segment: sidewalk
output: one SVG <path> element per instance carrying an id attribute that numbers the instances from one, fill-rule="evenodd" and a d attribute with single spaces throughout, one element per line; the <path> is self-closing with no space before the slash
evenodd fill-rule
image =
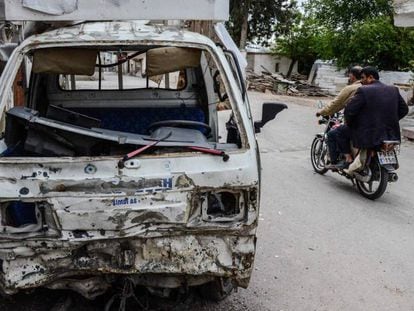
<path id="1" fill-rule="evenodd" d="M 409 112 L 404 123 L 405 123 L 402 129 L 402 136 L 412 141 L 414 141 L 414 106 L 410 106 L 409 108 Z"/>

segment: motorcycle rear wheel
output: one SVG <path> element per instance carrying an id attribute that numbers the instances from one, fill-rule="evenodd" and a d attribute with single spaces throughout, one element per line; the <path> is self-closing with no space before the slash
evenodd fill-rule
<path id="1" fill-rule="evenodd" d="M 314 169 L 316 173 L 323 175 L 329 170 L 325 168 L 325 167 L 327 159 L 327 146 L 322 137 L 316 137 L 315 138 L 312 143 L 311 148 L 311 161 L 313 168 Z"/>
<path id="2" fill-rule="evenodd" d="M 377 158 L 374 158 L 370 166 L 371 171 L 372 175 L 370 181 L 366 183 L 358 180 L 356 180 L 356 184 L 359 192 L 363 196 L 371 200 L 375 200 L 382 196 L 386 190 L 388 183 L 388 173 L 385 168 L 380 165 Z M 373 186 L 375 182 L 375 187 Z"/>

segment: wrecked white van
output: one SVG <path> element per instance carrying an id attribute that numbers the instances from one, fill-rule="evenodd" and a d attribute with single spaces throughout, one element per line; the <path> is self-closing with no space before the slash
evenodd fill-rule
<path id="1" fill-rule="evenodd" d="M 232 54 L 205 37 L 181 28 L 122 21 L 118 22 L 89 22 L 50 31 L 28 38 L 14 50 L 0 79 L 0 289 L 7 294 L 42 286 L 54 289 L 72 289 L 91 299 L 105 292 L 113 281 L 127 276 L 134 284 L 154 288 L 173 288 L 205 285 L 217 298 L 224 297 L 234 286 L 247 287 L 253 268 L 260 193 L 260 165 L 255 133 L 286 106 L 275 104 L 265 104 L 263 121 L 253 124 L 242 76 L 237 60 Z"/>

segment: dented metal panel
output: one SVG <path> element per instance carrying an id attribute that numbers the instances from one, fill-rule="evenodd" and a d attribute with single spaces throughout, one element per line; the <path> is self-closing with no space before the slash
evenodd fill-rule
<path id="1" fill-rule="evenodd" d="M 22 6 L 25 8 L 40 12 L 51 15 L 62 15 L 72 13 L 78 9 L 78 0 L 52 0 L 54 1 L 46 0 L 23 0 Z"/>
<path id="2" fill-rule="evenodd" d="M 181 159 L 168 158 L 162 159 L 141 159 L 139 169 L 116 169 L 116 160 L 104 159 L 78 159 L 71 161 L 60 159 L 50 161 L 37 159 L 37 164 L 30 163 L 30 159 L 20 159 L 21 164 L 0 158 L 0 174 L 1 200 L 40 200 L 48 205 L 56 226 L 50 225 L 46 231 L 34 232 L 30 235 L 43 237 L 41 243 L 27 241 L 21 244 L 13 244 L 13 234 L 0 234 L 0 258 L 3 262 L 5 290 L 12 292 L 16 289 L 42 285 L 58 279 L 63 268 L 71 275 L 92 274 L 102 271 L 110 273 L 144 274 L 148 273 L 190 275 L 205 275 L 230 276 L 241 282 L 250 276 L 255 247 L 254 238 L 258 214 L 257 197 L 257 175 L 244 154 L 234 155 L 228 164 L 208 156 L 197 157 L 198 166 Z M 225 224 L 203 221 L 198 194 L 217 189 L 238 189 L 255 194 L 248 198 L 248 208 L 242 219 Z M 87 169 L 91 164 L 95 166 L 92 180 Z M 123 254 L 133 256 L 128 262 L 118 257 Z M 77 255 L 86 247 L 87 254 Z M 201 173 L 196 167 L 206 167 Z"/>
<path id="3" fill-rule="evenodd" d="M 248 111 L 223 53 L 208 39 L 202 36 L 176 29 L 151 27 L 136 23 L 91 23 L 78 26 L 60 29 L 30 38 L 15 51 L 0 81 L 1 112 L 13 106 L 12 99 L 8 96 L 16 69 L 24 54 L 33 48 L 76 46 L 115 46 L 146 45 L 195 47 L 209 52 L 222 73 L 223 78 L 242 138 L 242 148 L 229 151 L 230 159 L 226 162 L 220 157 L 190 152 L 143 156 L 124 166 L 119 165 L 120 157 L 34 157 L 0 158 L 0 288 L 7 293 L 13 293 L 21 289 L 45 286 L 52 288 L 71 288 L 88 297 L 93 297 L 92 287 L 98 292 L 106 290 L 108 278 L 127 274 L 138 284 L 158 287 L 163 286 L 200 285 L 217 277 L 230 278 L 238 285 L 246 287 L 252 271 L 255 251 L 255 238 L 259 209 L 259 170 L 255 138 Z M 25 206 L 32 211 L 17 221 L 9 214 L 10 205 Z M 228 211 L 220 210 L 225 205 L 232 206 Z"/>
<path id="4" fill-rule="evenodd" d="M 71 21 L 75 20 L 94 21 L 123 20 L 208 20 L 224 21 L 229 19 L 229 0 L 177 0 L 171 3 L 160 0 L 143 0 L 139 1 L 121 0 L 10 0 L 2 0 L 0 3 L 0 17 L 5 20 L 20 21 Z"/>
<path id="5" fill-rule="evenodd" d="M 27 288 L 44 285 L 55 279 L 61 278 L 62 271 L 73 272 L 73 275 L 109 273 L 120 274 L 146 274 L 161 275 L 168 274 L 180 276 L 199 276 L 206 275 L 232 277 L 241 281 L 250 277 L 255 249 L 254 236 L 244 237 L 230 236 L 220 237 L 216 235 L 189 235 L 183 236 L 146 239 L 133 239 L 114 241 L 89 243 L 84 247 L 71 245 L 62 249 L 50 250 L 39 247 L 35 253 L 30 251 L 30 248 L 10 250 L 3 258 L 3 277 L 0 282 L 7 287 L 7 292 L 12 292 L 18 288 Z M 129 254 L 131 258 L 125 260 L 125 254 Z"/>

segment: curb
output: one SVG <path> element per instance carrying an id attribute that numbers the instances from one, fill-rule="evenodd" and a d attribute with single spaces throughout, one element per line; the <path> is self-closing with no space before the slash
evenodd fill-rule
<path id="1" fill-rule="evenodd" d="M 414 141 L 414 127 L 406 127 L 402 129 L 402 135 L 406 138 L 410 140 Z"/>
<path id="2" fill-rule="evenodd" d="M 406 126 L 402 128 L 402 136 L 411 141 L 414 141 L 414 126 L 410 126 L 412 125 L 410 123 L 409 126 Z M 414 120 L 414 106 L 412 105 L 409 106 L 409 111 L 407 116 L 410 121 L 413 120 Z"/>

